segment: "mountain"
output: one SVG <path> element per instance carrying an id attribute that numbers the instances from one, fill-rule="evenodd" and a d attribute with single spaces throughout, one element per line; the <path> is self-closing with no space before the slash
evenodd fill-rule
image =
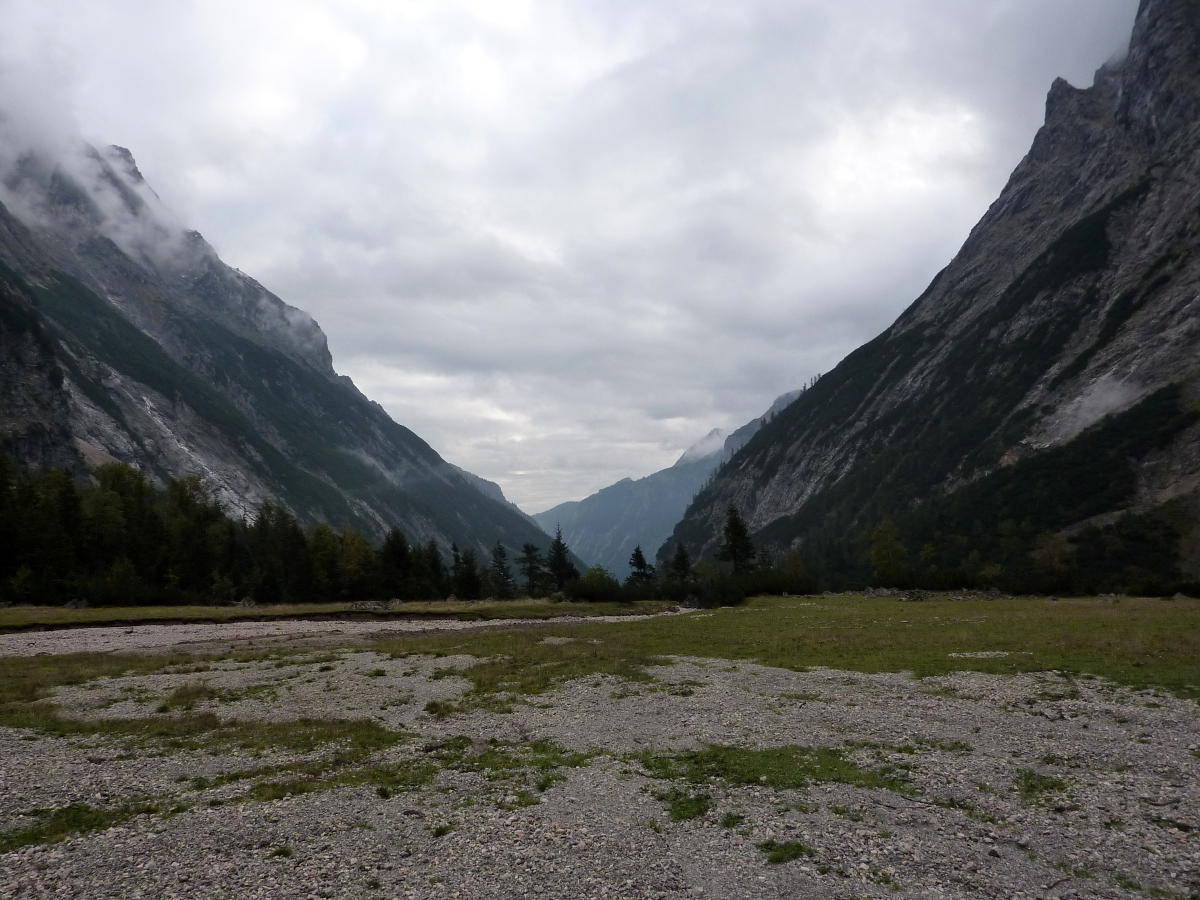
<path id="1" fill-rule="evenodd" d="M 1200 4 L 1194 0 L 1142 0 L 1127 57 L 1104 66 L 1085 90 L 1058 79 L 1049 91 L 1044 125 L 1002 192 L 952 261 L 889 329 L 849 356 L 747 443 L 693 502 L 670 541 L 712 557 L 726 507 L 734 503 L 748 520 L 758 543 L 779 552 L 793 551 L 829 583 L 864 581 L 891 567 L 893 580 L 992 581 L 1011 584 L 1070 583 L 1087 590 L 1114 584 L 1152 588 L 1200 579 L 1200 201 Z"/>
<path id="2" fill-rule="evenodd" d="M 226 265 L 202 236 L 179 225 L 144 179 L 128 150 L 116 147 L 99 150 L 74 139 L 33 142 L 16 119 L 0 115 L 0 450 L 33 467 L 62 466 L 82 473 L 87 465 L 114 460 L 136 466 L 160 481 L 170 476 L 199 475 L 231 512 L 252 515 L 264 501 L 285 505 L 303 521 L 353 525 L 376 537 L 396 526 L 411 539 L 487 549 L 499 539 L 511 546 L 549 543 L 535 524 L 477 478 L 444 461 L 424 440 L 391 419 L 333 367 L 325 336 L 311 316 L 285 303 L 249 276 Z"/>
<path id="3" fill-rule="evenodd" d="M 565 541 L 580 557 L 605 568 L 621 581 L 630 573 L 628 561 L 634 547 L 640 546 L 649 558 L 669 535 L 692 499 L 716 469 L 750 438 L 767 421 L 799 395 L 799 391 L 781 395 L 764 415 L 744 425 L 731 434 L 715 429 L 685 451 L 671 467 L 637 480 L 626 478 L 579 501 L 570 501 L 534 515 L 533 519 L 550 535 L 560 526 Z"/>

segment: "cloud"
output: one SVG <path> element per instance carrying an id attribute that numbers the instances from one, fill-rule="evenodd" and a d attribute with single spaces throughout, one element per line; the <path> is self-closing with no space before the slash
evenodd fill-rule
<path id="1" fill-rule="evenodd" d="M 844 0 L 750 0 L 735 4 L 619 0 L 386 2 L 382 0 L 147 3 L 129 0 L 83 5 L 65 0 L 8 0 L 0 61 L 45 60 L 43 79 L 28 92 L 43 108 L 75 118 L 91 139 L 128 145 L 166 203 L 238 266 L 322 322 L 338 368 L 452 461 L 500 483 L 518 503 L 536 510 L 669 464 L 712 427 L 736 427 L 885 327 L 948 261 L 1030 144 L 1050 81 L 1060 74 L 1080 85 L 1129 35 L 1136 0 Z"/>

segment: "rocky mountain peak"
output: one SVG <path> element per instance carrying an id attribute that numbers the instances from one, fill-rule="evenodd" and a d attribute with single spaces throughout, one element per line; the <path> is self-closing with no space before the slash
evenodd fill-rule
<path id="1" fill-rule="evenodd" d="M 145 180 L 130 150 L 118 145 L 109 145 L 104 152 L 113 163 L 118 166 L 125 177 L 132 182 L 144 184 Z"/>
<path id="2" fill-rule="evenodd" d="M 1200 337 L 1200 217 L 1195 200 L 1200 178 L 1200 0 L 1142 0 L 1127 53 L 1102 67 L 1086 89 L 1057 79 L 1048 92 L 1045 124 L 1001 193 L 948 266 L 888 330 L 856 351 L 777 416 L 721 469 L 688 510 L 663 554 L 681 541 L 693 556 L 712 552 L 726 506 L 737 504 L 762 543 L 775 550 L 808 552 L 813 569 L 834 568 L 850 579 L 869 577 L 869 567 L 822 550 L 840 541 L 859 540 L 887 516 L 909 524 L 915 547 L 928 543 L 949 520 L 974 536 L 1026 529 L 1020 540 L 978 550 L 983 559 L 1023 578 L 1048 577 L 1034 547 L 1038 540 L 1059 540 L 1082 560 L 1079 584 L 1095 585 L 1100 566 L 1111 566 L 1108 584 L 1117 585 L 1136 554 L 1087 557 L 1097 545 L 1120 543 L 1102 529 L 1112 527 L 1164 548 L 1164 561 L 1144 584 L 1170 585 L 1173 571 L 1200 576 L 1200 484 L 1200 421 L 1193 399 L 1200 387 L 1196 350 Z M 949 554 L 934 564 L 965 582 L 979 575 L 976 562 Z"/>
<path id="3" fill-rule="evenodd" d="M 1122 92 L 1120 100 L 1120 118 L 1125 125 L 1149 144 L 1165 143 L 1182 130 L 1189 130 L 1200 118 L 1200 0 L 1141 0 L 1128 55 L 1122 64 Z"/>
<path id="4" fill-rule="evenodd" d="M 686 449 L 676 462 L 675 466 L 684 465 L 701 460 L 722 452 L 728 435 L 724 430 L 714 428 L 709 433 Z"/>

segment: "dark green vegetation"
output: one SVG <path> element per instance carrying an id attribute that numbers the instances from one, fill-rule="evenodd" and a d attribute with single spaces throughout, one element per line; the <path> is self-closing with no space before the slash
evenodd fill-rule
<path id="1" fill-rule="evenodd" d="M 229 515 L 199 478 L 171 479 L 160 492 L 142 472 L 116 463 L 100 466 L 84 481 L 55 468 L 35 476 L 0 456 L 0 543 L 10 551 L 0 558 L 0 603 L 51 606 L 82 598 L 94 606 L 230 605 L 249 597 L 258 615 L 295 614 L 274 609 L 283 603 L 297 606 L 296 613 L 334 613 L 356 600 L 428 601 L 453 595 L 462 600 L 515 598 L 519 590 L 503 543 L 495 543 L 487 566 L 473 549 L 451 546 L 448 560 L 435 541 L 412 545 L 398 529 L 390 529 L 377 547 L 360 531 L 319 524 L 304 528 L 288 510 L 267 503 L 251 521 Z M 665 567 L 660 578 L 643 557 L 637 571 L 622 585 L 601 567 L 580 574 L 559 532 L 544 555 L 528 542 L 516 558 L 522 587 L 618 612 L 660 600 L 707 606 L 736 603 L 752 593 L 802 589 L 806 583 L 753 558 L 753 547 L 742 533 L 737 573 L 692 568 L 685 558 Z M 19 613 L 14 620 L 0 609 L 0 628 L 53 620 Z M 458 610 L 462 616 L 487 617 L 482 609 Z M 101 621 L 103 616 L 79 616 L 79 621 Z"/>
<path id="2" fill-rule="evenodd" d="M 9 459 L 0 456 L 0 545 L 7 549 L 0 559 L 0 603 L 55 604 L 82 597 L 93 605 L 226 604 L 249 597 L 259 604 L 341 602 L 368 599 L 429 600 L 454 594 L 463 599 L 514 595 L 513 584 L 496 567 L 482 568 L 474 550 L 452 547 L 447 561 L 435 541 L 413 546 L 397 528 L 389 531 L 377 548 L 359 531 L 319 524 L 303 529 L 295 516 L 280 506 L 263 505 L 252 522 L 229 515 L 199 478 L 169 479 L 165 490 L 156 490 L 142 472 L 117 464 L 99 466 L 88 481 L 78 481 L 61 469 L 34 475 L 19 470 Z M 558 555 L 570 566 L 569 550 L 563 544 Z"/>
<path id="3" fill-rule="evenodd" d="M 758 848 L 762 850 L 770 864 L 782 864 L 803 857 L 811 858 L 816 856 L 816 851 L 811 847 L 801 842 L 777 842 L 773 840 L 758 843 Z"/>
<path id="4" fill-rule="evenodd" d="M 655 798 L 663 802 L 666 806 L 670 819 L 677 822 L 703 817 L 712 807 L 711 798 L 706 794 L 693 792 L 678 788 L 673 788 L 668 790 L 654 792 Z"/>
<path id="5" fill-rule="evenodd" d="M 1139 461 L 1160 450 L 1200 418 L 1180 388 L 1168 386 L 1128 411 L 1106 418 L 1070 442 L 1004 466 L 950 494 L 939 494 L 932 484 L 888 486 L 894 478 L 880 476 L 868 494 L 856 495 L 854 478 L 829 488 L 791 517 L 777 521 L 754 536 L 764 547 L 802 535 L 801 547 L 784 556 L 780 568 L 810 589 L 851 589 L 869 584 L 925 589 L 994 588 L 1016 593 L 1065 593 L 1083 595 L 1104 592 L 1168 595 L 1180 591 L 1200 594 L 1200 585 L 1180 571 L 1184 540 L 1197 526 L 1195 512 L 1184 500 L 1101 519 L 1080 529 L 1071 527 L 1133 504 Z M 884 467 L 926 471 L 923 465 L 890 457 Z M 925 495 L 926 501 L 914 507 L 908 498 Z M 854 508 L 853 516 L 838 511 Z"/>
<path id="6" fill-rule="evenodd" d="M 24 846 L 60 841 L 74 835 L 106 829 L 140 815 L 157 811 L 157 807 L 150 804 L 131 804 L 114 808 L 98 809 L 82 802 L 51 810 L 36 810 L 29 813 L 36 821 L 31 825 L 0 834 L 0 853 L 6 853 Z"/>
<path id="7" fill-rule="evenodd" d="M 1045 801 L 1046 797 L 1059 794 L 1069 788 L 1069 783 L 1066 779 L 1042 774 L 1030 769 L 1022 769 L 1014 781 L 1014 786 L 1016 790 L 1026 804 L 1032 804 Z"/>

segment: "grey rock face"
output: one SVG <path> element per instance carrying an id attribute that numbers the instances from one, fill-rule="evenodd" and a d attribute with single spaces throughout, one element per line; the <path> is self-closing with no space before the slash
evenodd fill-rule
<path id="1" fill-rule="evenodd" d="M 232 513 L 252 516 L 263 502 L 282 504 L 306 521 L 352 524 L 374 535 L 397 526 L 411 539 L 487 549 L 496 542 L 548 544 L 544 534 L 514 507 L 477 489 L 475 478 L 451 465 L 334 371 L 324 335 L 311 317 L 276 297 L 248 276 L 225 265 L 201 236 L 177 223 L 142 177 L 128 150 L 79 146 L 53 152 L 18 146 L 11 122 L 0 134 L 0 286 L 3 387 L 0 391 L 0 447 L 27 464 L 73 468 L 113 460 L 139 467 L 157 478 L 198 474 Z"/>
<path id="2" fill-rule="evenodd" d="M 851 355 L 746 445 L 691 507 L 673 535 L 694 551 L 711 550 L 726 504 L 736 503 L 765 542 L 783 549 L 820 517 L 843 529 L 864 525 L 866 518 L 953 492 L 993 471 L 1068 443 L 1104 417 L 1132 409 L 1169 384 L 1182 386 L 1185 405 L 1195 406 L 1200 378 L 1200 5 L 1194 0 L 1143 0 L 1127 59 L 1100 69 L 1092 86 L 1082 90 L 1057 80 L 1049 92 L 1045 124 L 1009 182 L 953 260 L 887 331 Z M 1126 509 L 1143 509 L 1176 497 L 1195 497 L 1200 478 L 1200 433 L 1195 425 L 1180 428 L 1170 441 L 1137 461 L 1138 486 Z"/>

